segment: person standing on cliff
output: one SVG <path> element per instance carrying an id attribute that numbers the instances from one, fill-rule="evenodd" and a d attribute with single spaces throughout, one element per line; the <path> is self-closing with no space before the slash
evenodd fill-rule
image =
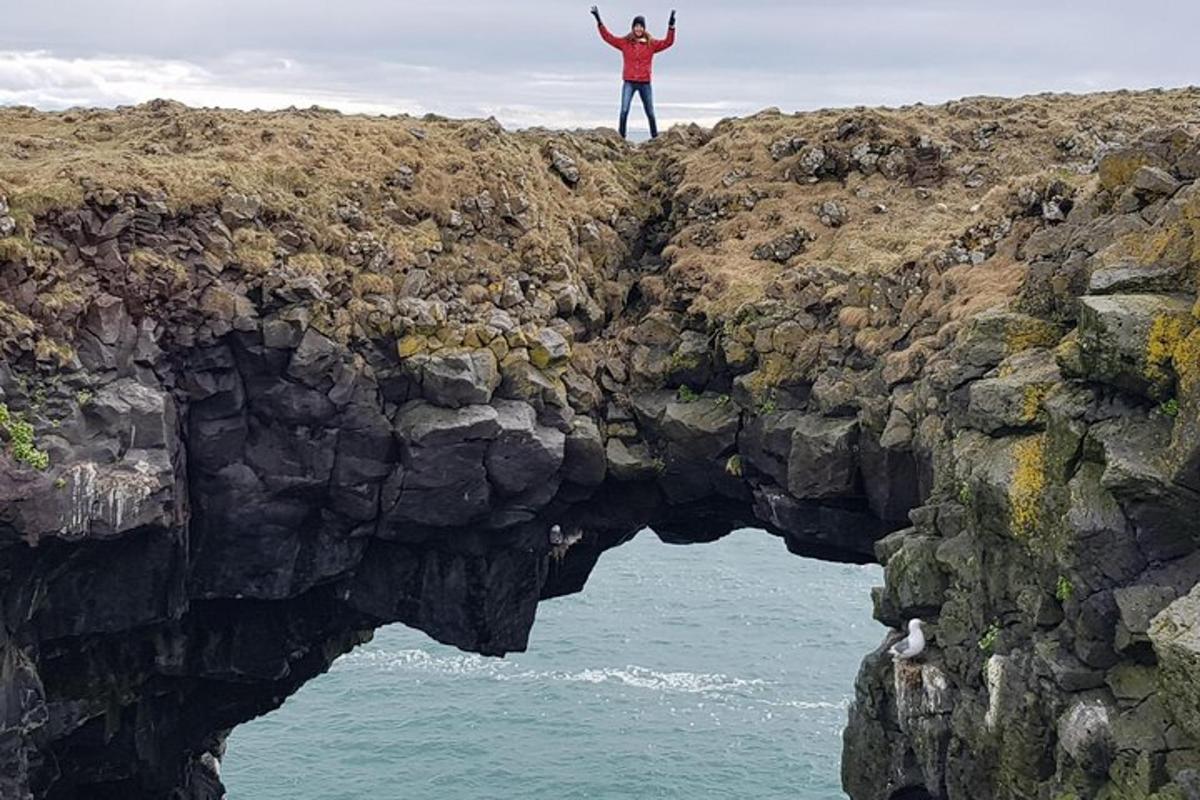
<path id="1" fill-rule="evenodd" d="M 616 36 L 607 29 L 602 21 L 597 6 L 591 6 L 591 14 L 595 17 L 600 35 L 604 41 L 623 53 L 623 85 L 619 123 L 619 131 L 622 138 L 626 138 L 627 121 L 634 93 L 640 96 L 648 120 L 651 138 L 657 138 L 657 124 L 653 106 L 653 98 L 651 82 L 652 62 L 654 55 L 669 48 L 674 44 L 676 11 L 672 10 L 669 18 L 668 33 L 665 39 L 659 40 L 653 38 L 646 31 L 645 18 L 639 15 L 634 19 L 630 33 L 623 37 Z"/>

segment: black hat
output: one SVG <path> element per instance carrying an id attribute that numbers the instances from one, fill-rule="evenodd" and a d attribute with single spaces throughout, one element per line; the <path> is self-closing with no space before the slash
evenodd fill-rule
<path id="1" fill-rule="evenodd" d="M 631 28 L 640 25 L 645 28 L 646 22 L 644 16 L 639 15 L 634 18 Z"/>

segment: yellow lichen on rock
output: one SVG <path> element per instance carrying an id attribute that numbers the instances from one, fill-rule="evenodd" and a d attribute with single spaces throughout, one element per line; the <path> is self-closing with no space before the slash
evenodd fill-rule
<path id="1" fill-rule="evenodd" d="M 1021 421 L 1025 423 L 1031 423 L 1036 420 L 1041 409 L 1042 404 L 1053 384 L 1039 383 L 1024 386 L 1022 400 Z"/>
<path id="2" fill-rule="evenodd" d="M 1028 541 L 1036 534 L 1041 522 L 1041 502 L 1046 487 L 1045 464 L 1045 434 L 1041 434 L 1024 439 L 1013 447 L 1014 469 L 1009 489 L 1010 527 L 1015 538 Z"/>
<path id="3" fill-rule="evenodd" d="M 1176 349 L 1181 342 L 1191 326 L 1182 315 L 1163 313 L 1154 318 L 1147 340 L 1145 356 L 1145 376 L 1152 384 L 1161 386 L 1171 383 L 1172 365 Z"/>

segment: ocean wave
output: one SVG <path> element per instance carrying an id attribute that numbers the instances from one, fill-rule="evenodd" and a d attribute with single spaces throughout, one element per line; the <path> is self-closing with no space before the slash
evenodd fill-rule
<path id="1" fill-rule="evenodd" d="M 743 678 L 717 673 L 697 673 L 685 671 L 660 671 L 635 665 L 589 668 L 575 671 L 559 670 L 546 671 L 525 669 L 511 661 L 503 661 L 470 654 L 438 655 L 422 649 L 362 650 L 351 653 L 339 661 L 339 667 L 368 669 L 389 672 L 405 671 L 450 676 L 470 676 L 505 682 L 605 684 L 609 683 L 652 692 L 721 696 L 735 695 L 771 706 L 808 710 L 833 710 L 848 708 L 849 697 L 835 701 L 815 700 L 787 700 L 762 696 L 770 693 L 773 683 L 759 678 Z"/>
<path id="2" fill-rule="evenodd" d="M 552 679 L 568 682 L 599 683 L 614 682 L 635 688 L 691 694 L 724 693 L 747 689 L 753 689 L 767 686 L 764 680 L 735 678 L 721 674 L 711 674 L 684 672 L 661 672 L 633 665 L 622 668 L 587 669 L 577 672 L 554 672 L 545 674 Z"/>

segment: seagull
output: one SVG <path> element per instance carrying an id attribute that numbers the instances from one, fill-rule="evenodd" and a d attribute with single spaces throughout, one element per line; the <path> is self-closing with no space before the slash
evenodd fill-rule
<path id="1" fill-rule="evenodd" d="M 922 627 L 923 622 L 919 619 L 911 619 L 908 624 L 908 636 L 898 642 L 887 651 L 896 659 L 901 660 L 913 659 L 922 653 L 926 645 L 926 639 Z"/>

